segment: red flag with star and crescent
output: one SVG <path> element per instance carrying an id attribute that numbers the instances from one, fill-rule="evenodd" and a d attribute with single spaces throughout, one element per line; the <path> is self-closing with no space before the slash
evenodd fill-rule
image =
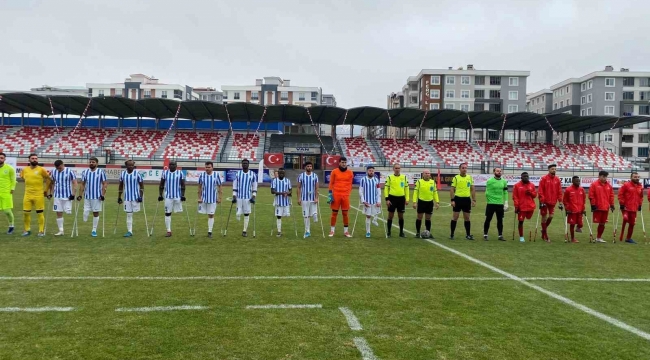
<path id="1" fill-rule="evenodd" d="M 284 157 L 283 153 L 265 153 L 264 156 L 264 165 L 268 167 L 276 167 L 283 166 L 284 164 Z"/>

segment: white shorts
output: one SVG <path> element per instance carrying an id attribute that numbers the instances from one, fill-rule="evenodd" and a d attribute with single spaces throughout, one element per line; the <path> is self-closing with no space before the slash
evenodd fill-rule
<path id="1" fill-rule="evenodd" d="M 381 211 L 381 207 L 377 207 L 376 205 L 372 205 L 368 207 L 365 207 L 364 205 L 360 205 L 363 207 L 363 214 L 365 214 L 367 216 L 373 216 L 379 214 Z"/>
<path id="2" fill-rule="evenodd" d="M 124 210 L 125 212 L 130 213 L 139 212 L 140 210 L 140 203 L 136 201 L 125 201 L 123 202 Z"/>
<path id="3" fill-rule="evenodd" d="M 71 214 L 72 212 L 72 201 L 67 199 L 55 198 L 54 200 L 53 207 L 53 211 L 58 212 L 64 212 L 67 214 Z"/>
<path id="4" fill-rule="evenodd" d="M 166 199 L 168 198 L 164 199 L 164 207 L 165 213 L 172 213 L 172 212 L 176 213 L 181 212 L 183 211 L 182 204 L 180 198 L 172 199 Z"/>
<path id="5" fill-rule="evenodd" d="M 204 214 L 213 215 L 215 214 L 217 204 L 215 203 L 199 203 L 198 206 L 198 211 L 200 214 Z"/>
<path id="6" fill-rule="evenodd" d="M 276 206 L 275 209 L 275 216 L 288 217 L 290 216 L 290 206 Z"/>
<path id="7" fill-rule="evenodd" d="M 317 215 L 318 211 L 318 204 L 312 201 L 302 201 L 301 204 L 303 217 L 308 217 L 312 216 Z"/>
<path id="8" fill-rule="evenodd" d="M 237 215 L 246 214 L 250 214 L 251 212 L 251 207 L 250 200 L 246 199 L 237 199 Z"/>
<path id="9" fill-rule="evenodd" d="M 84 202 L 84 212 L 98 212 L 102 211 L 102 201 L 99 199 L 85 199 Z"/>

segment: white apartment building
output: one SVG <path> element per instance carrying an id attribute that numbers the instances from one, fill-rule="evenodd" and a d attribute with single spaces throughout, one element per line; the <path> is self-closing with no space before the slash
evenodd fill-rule
<path id="1" fill-rule="evenodd" d="M 194 91 L 193 88 L 185 85 L 160 83 L 157 78 L 148 76 L 143 74 L 133 74 L 122 82 L 116 83 L 87 83 L 86 85 L 89 96 L 93 97 L 106 96 L 123 97 L 135 100 L 150 98 L 158 98 L 171 99 L 180 101 L 185 100 L 199 100 L 199 94 Z"/>

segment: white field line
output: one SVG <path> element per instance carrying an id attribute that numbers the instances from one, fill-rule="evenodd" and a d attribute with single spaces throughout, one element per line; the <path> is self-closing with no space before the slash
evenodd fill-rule
<path id="1" fill-rule="evenodd" d="M 389 281 L 511 281 L 515 279 L 504 277 L 438 277 L 416 276 L 356 276 L 336 275 L 310 276 L 296 275 L 294 276 L 30 276 L 0 277 L 0 281 L 202 281 L 235 281 L 239 280 L 243 281 L 252 280 L 366 280 Z M 521 280 L 532 281 L 572 281 L 577 282 L 581 281 L 594 282 L 650 282 L 650 278 L 598 278 L 562 277 L 520 277 Z"/>
<path id="2" fill-rule="evenodd" d="M 210 308 L 207 306 L 201 306 L 183 305 L 181 306 L 162 306 L 150 307 L 128 308 L 116 308 L 115 311 L 118 312 L 145 312 L 164 311 L 168 311 L 191 310 L 205 310 Z"/>
<path id="3" fill-rule="evenodd" d="M 67 312 L 75 310 L 73 307 L 40 307 L 28 308 L 8 307 L 3 307 L 5 308 L 0 308 L 0 312 Z"/>
<path id="4" fill-rule="evenodd" d="M 363 360 L 379 360 L 379 358 L 375 356 L 372 350 L 366 340 L 362 337 L 355 337 L 354 340 L 355 345 L 360 352 Z"/>
<path id="5" fill-rule="evenodd" d="M 650 340 L 650 334 L 628 324 L 578 303 L 570 299 L 531 283 L 523 279 L 468 255 L 459 251 L 432 240 L 428 239 L 423 240 L 477 264 L 506 277 L 510 279 L 562 302 L 617 327 L 632 333 L 647 340 Z M 404 229 L 405 232 L 415 235 L 411 230 Z M 393 227 L 400 229 L 396 223 Z M 351 206 L 359 211 L 359 208 Z"/>
<path id="6" fill-rule="evenodd" d="M 268 305 L 250 305 L 246 306 L 246 309 L 321 309 L 323 305 L 319 304 L 270 304 Z"/>
<path id="7" fill-rule="evenodd" d="M 351 310 L 345 307 L 339 307 L 339 309 L 343 314 L 345 316 L 349 326 L 351 330 L 355 331 L 359 331 L 363 329 L 358 319 Z"/>

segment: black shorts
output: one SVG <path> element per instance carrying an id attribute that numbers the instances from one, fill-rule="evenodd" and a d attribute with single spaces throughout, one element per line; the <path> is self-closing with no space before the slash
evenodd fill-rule
<path id="1" fill-rule="evenodd" d="M 485 212 L 485 217 L 490 217 L 496 214 L 497 218 L 503 218 L 504 216 L 504 209 L 502 204 L 487 204 Z"/>
<path id="2" fill-rule="evenodd" d="M 395 212 L 395 209 L 396 210 L 401 213 L 405 213 L 405 196 L 393 196 L 389 195 L 387 200 L 391 202 L 391 204 L 388 208 L 388 212 Z"/>
<path id="3" fill-rule="evenodd" d="M 418 200 L 417 205 L 417 213 L 419 214 L 424 213 L 429 215 L 433 213 L 434 206 L 434 202 L 432 201 L 426 201 Z"/>
<path id="4" fill-rule="evenodd" d="M 471 213 L 471 198 L 469 197 L 455 197 L 455 205 L 453 208 L 453 212 L 458 212 Z"/>

